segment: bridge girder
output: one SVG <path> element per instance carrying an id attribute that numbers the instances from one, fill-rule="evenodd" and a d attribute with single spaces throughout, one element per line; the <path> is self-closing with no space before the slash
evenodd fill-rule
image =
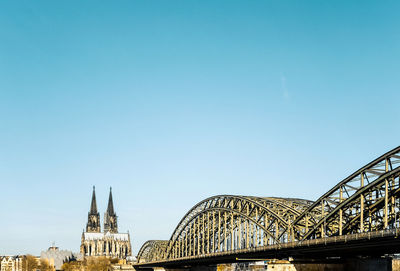
<path id="1" fill-rule="evenodd" d="M 397 147 L 369 163 L 352 174 L 340 182 L 318 199 L 293 222 L 297 240 L 304 240 L 309 238 L 313 235 L 310 233 L 315 231 L 312 229 L 323 222 L 330 214 L 336 210 L 338 206 L 350 198 L 362 188 L 378 179 L 384 173 L 392 171 L 400 166 L 400 147 Z"/>

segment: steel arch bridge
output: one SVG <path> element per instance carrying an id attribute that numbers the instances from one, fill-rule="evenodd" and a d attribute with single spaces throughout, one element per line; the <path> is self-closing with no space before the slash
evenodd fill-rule
<path id="1" fill-rule="evenodd" d="M 310 245 L 324 239 L 326 243 L 331 240 L 350 240 L 355 233 L 357 238 L 370 238 L 376 236 L 384 236 L 384 231 L 395 231 L 396 237 L 399 231 L 400 201 L 400 146 L 375 159 L 340 182 L 314 202 L 308 200 L 288 198 L 260 197 L 229 195 L 220 195 L 208 198 L 200 202 L 190 209 L 177 225 L 169 240 L 154 240 L 148 241 L 143 245 L 138 254 L 138 264 L 145 264 L 208 257 L 212 255 L 222 255 L 233 254 L 245 251 L 258 251 L 306 244 Z"/>

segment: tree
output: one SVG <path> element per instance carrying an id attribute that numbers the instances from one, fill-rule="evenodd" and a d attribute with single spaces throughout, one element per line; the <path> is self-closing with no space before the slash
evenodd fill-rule
<path id="1" fill-rule="evenodd" d="M 94 257 L 90 258 L 86 258 L 82 261 L 75 261 L 67 262 L 63 264 L 61 269 L 65 271 L 107 271 L 112 270 L 111 263 L 110 259 L 109 259 L 105 257 Z"/>
<path id="2" fill-rule="evenodd" d="M 33 256 L 28 254 L 29 255 L 25 255 L 27 256 L 23 258 L 22 263 L 22 270 L 25 271 L 35 271 L 37 270 L 39 266 L 36 257 Z"/>
<path id="3" fill-rule="evenodd" d="M 54 270 L 53 265 L 52 267 L 47 259 L 41 259 L 40 262 L 40 270 L 43 271 L 52 271 Z"/>
<path id="4" fill-rule="evenodd" d="M 72 261 L 70 262 L 66 262 L 62 265 L 61 269 L 65 271 L 78 271 L 83 270 L 83 266 L 82 262 Z"/>
<path id="5" fill-rule="evenodd" d="M 86 262 L 86 266 L 85 270 L 90 271 L 107 271 L 111 269 L 111 264 L 110 259 L 109 259 L 105 257 L 95 257 L 97 258 L 92 258 L 87 261 Z"/>

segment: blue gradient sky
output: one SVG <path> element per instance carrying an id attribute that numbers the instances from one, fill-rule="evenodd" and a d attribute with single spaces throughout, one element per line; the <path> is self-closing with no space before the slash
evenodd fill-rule
<path id="1" fill-rule="evenodd" d="M 179 220 L 194 204 L 211 195 L 224 194 L 294 197 L 316 199 L 340 180 L 379 155 L 400 144 L 400 32 L 400 1 L 183 1 L 0 1 L 0 254 L 39 253 L 55 241 L 60 248 L 78 251 L 89 208 L 92 185 L 96 185 L 98 205 L 102 215 L 106 207 L 109 186 L 113 187 L 115 209 L 119 217 L 119 231 L 130 230 L 135 254 L 146 239 L 168 239 Z"/>

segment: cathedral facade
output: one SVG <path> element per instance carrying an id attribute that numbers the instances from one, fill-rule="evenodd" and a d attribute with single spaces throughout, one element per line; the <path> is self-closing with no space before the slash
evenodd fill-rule
<path id="1" fill-rule="evenodd" d="M 117 216 L 114 210 L 111 187 L 110 190 L 109 199 L 107 209 L 104 215 L 104 232 L 101 231 L 100 220 L 100 215 L 97 209 L 96 197 L 95 192 L 95 187 L 93 187 L 93 191 L 91 205 L 86 226 L 86 230 L 82 234 L 80 252 L 85 257 L 89 257 L 104 256 L 114 258 L 125 259 L 132 254 L 129 231 L 128 233 L 118 233 Z"/>

